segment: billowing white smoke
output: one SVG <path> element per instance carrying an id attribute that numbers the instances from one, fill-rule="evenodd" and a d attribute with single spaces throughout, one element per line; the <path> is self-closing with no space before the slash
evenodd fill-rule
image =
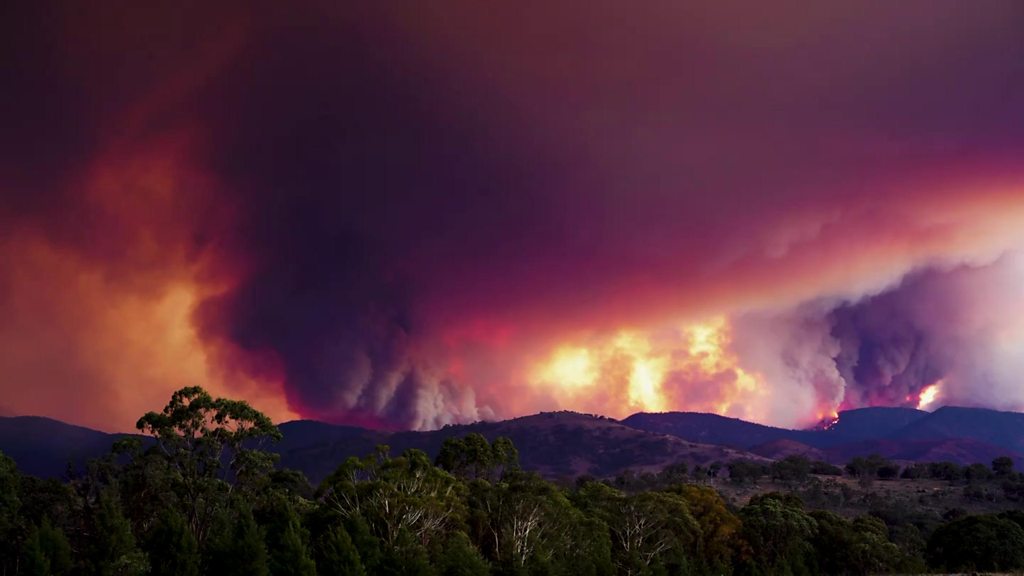
<path id="1" fill-rule="evenodd" d="M 796 427 L 811 424 L 828 415 L 832 406 L 837 406 L 844 396 L 845 383 L 837 368 L 834 358 L 840 353 L 839 343 L 831 334 L 831 326 L 827 308 L 820 304 L 807 304 L 788 311 L 762 311 L 743 314 L 734 319 L 733 347 L 742 366 L 761 375 L 771 387 L 766 421 L 778 425 Z"/>
<path id="2" fill-rule="evenodd" d="M 772 421 L 798 423 L 823 405 L 847 408 L 875 405 L 916 406 L 923 387 L 942 382 L 935 406 L 960 405 L 1010 409 L 1024 409 L 1024 272 L 1024 257 L 1013 252 L 990 264 L 918 271 L 907 275 L 897 286 L 853 301 L 817 301 L 784 311 L 745 313 L 734 318 L 734 347 L 743 367 L 762 374 L 772 387 L 774 399 Z"/>

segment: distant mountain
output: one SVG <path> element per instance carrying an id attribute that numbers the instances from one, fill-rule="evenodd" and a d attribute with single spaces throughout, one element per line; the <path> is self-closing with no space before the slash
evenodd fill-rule
<path id="1" fill-rule="evenodd" d="M 883 438 L 923 418 L 928 417 L 931 413 L 911 408 L 895 407 L 872 407 L 843 411 L 839 413 L 838 420 L 825 431 L 833 435 L 842 437 L 844 442 L 850 440 L 865 440 L 875 438 Z"/>
<path id="2" fill-rule="evenodd" d="M 672 463 L 702 464 L 739 458 L 777 459 L 796 454 L 841 464 L 856 456 L 878 453 L 900 461 L 924 461 L 987 462 L 1004 454 L 1024 464 L 1024 414 L 972 408 L 943 408 L 931 413 L 906 408 L 869 408 L 840 412 L 838 420 L 826 430 L 788 430 L 710 414 L 678 412 L 657 414 L 639 413 L 621 421 L 570 412 L 549 412 L 502 421 L 453 426 L 429 432 L 384 432 L 312 421 L 291 421 L 280 425 L 285 439 L 267 447 L 281 455 L 280 465 L 302 471 L 316 484 L 349 457 L 371 454 L 377 445 L 386 444 L 394 455 L 408 448 L 422 449 L 433 458 L 446 438 L 477 432 L 491 440 L 508 435 L 519 449 L 523 467 L 551 478 L 571 478 L 586 474 L 601 477 L 613 476 L 624 471 L 657 471 Z M 53 478 L 63 475 L 69 463 L 79 468 L 89 459 L 106 454 L 115 440 L 123 435 L 109 434 L 40 417 L 0 417 L 0 450 L 14 459 L 25 473 Z"/>
<path id="3" fill-rule="evenodd" d="M 768 458 L 777 459 L 792 454 L 820 457 L 834 463 L 843 463 L 856 456 L 877 453 L 893 459 L 911 461 L 932 461 L 947 460 L 965 464 L 977 462 L 988 463 L 996 456 L 1007 455 L 1019 460 L 1024 452 L 1024 414 L 983 409 L 946 407 L 932 413 L 908 408 L 871 407 L 840 412 L 837 422 L 823 430 L 791 430 L 764 426 L 736 419 L 707 414 L 678 412 L 655 414 L 635 414 L 622 422 L 640 429 L 674 435 L 686 440 L 725 445 L 747 450 Z"/>
<path id="4" fill-rule="evenodd" d="M 65 474 L 69 465 L 80 470 L 88 460 L 108 452 L 115 441 L 125 434 L 109 434 L 47 418 L 31 416 L 0 417 L 0 450 L 15 461 L 22 472 L 41 477 L 59 477 Z"/>
<path id="5" fill-rule="evenodd" d="M 691 441 L 725 445 L 745 449 L 764 446 L 784 440 L 820 449 L 866 440 L 884 438 L 928 416 L 928 412 L 906 408 L 877 407 L 857 409 L 840 412 L 837 420 L 826 429 L 796 430 L 772 427 L 753 423 L 738 419 L 703 413 L 681 412 L 655 413 L 637 413 L 625 419 L 621 423 L 643 430 L 673 435 Z"/>
<path id="6" fill-rule="evenodd" d="M 278 426 L 284 436 L 280 442 L 265 447 L 280 455 L 280 466 L 288 468 L 302 470 L 314 485 L 331 473 L 346 459 L 351 456 L 363 456 L 371 453 L 377 445 L 387 443 L 388 433 L 347 426 L 335 425 L 314 421 L 291 421 Z"/>
<path id="7" fill-rule="evenodd" d="M 265 447 L 281 455 L 281 466 L 302 470 L 315 485 L 349 457 L 370 455 L 378 444 L 387 444 L 395 455 L 409 448 L 418 448 L 435 457 L 445 439 L 477 432 L 492 440 L 499 436 L 509 436 L 520 451 L 522 466 L 551 478 L 572 478 L 585 474 L 602 477 L 615 475 L 626 470 L 657 472 L 670 463 L 685 462 L 691 465 L 742 458 L 762 459 L 756 455 L 731 448 L 690 442 L 671 436 L 647 432 L 626 426 L 612 419 L 569 412 L 553 412 L 502 421 L 446 427 L 437 431 L 389 433 L 311 421 L 297 421 L 280 424 L 283 441 Z M 24 472 L 45 477 L 61 477 L 69 460 L 78 464 L 107 453 L 117 436 L 42 418 L 0 418 L 0 450 L 13 458 Z"/>
<path id="8" fill-rule="evenodd" d="M 825 460 L 836 463 L 844 463 L 857 456 L 876 453 L 893 460 L 911 462 L 930 462 L 949 461 L 964 465 L 976 463 L 990 464 L 993 459 L 1000 456 L 1009 456 L 1019 463 L 1024 463 L 1024 454 L 1001 447 L 970 439 L 944 439 L 916 440 L 895 440 L 891 439 L 873 440 L 836 446 L 825 451 Z"/>
<path id="9" fill-rule="evenodd" d="M 811 445 L 819 436 L 818 432 L 777 428 L 713 414 L 688 412 L 668 412 L 666 413 L 639 413 L 622 420 L 622 424 L 641 430 L 675 436 L 688 441 L 728 446 L 745 449 L 779 440 L 791 440 Z"/>
<path id="10" fill-rule="evenodd" d="M 978 408 L 942 407 L 891 435 L 893 439 L 913 440 L 968 439 L 1018 452 L 1024 452 L 1024 414 Z"/>
<path id="11" fill-rule="evenodd" d="M 672 436 L 647 432 L 626 426 L 612 419 L 569 412 L 549 412 L 497 422 L 484 422 L 467 425 L 449 426 L 437 431 L 360 435 L 344 438 L 351 432 L 341 432 L 342 440 L 335 440 L 322 444 L 311 444 L 307 449 L 282 451 L 280 445 L 272 449 L 282 453 L 282 464 L 305 471 L 311 481 L 317 482 L 349 456 L 362 456 L 370 453 L 377 443 L 388 444 L 393 455 L 412 447 L 423 450 L 432 457 L 436 455 L 445 439 L 477 432 L 491 440 L 499 436 L 509 436 L 520 452 L 521 464 L 525 469 L 536 471 L 549 478 L 572 478 L 586 474 L 600 477 L 615 475 L 628 469 L 635 471 L 659 471 L 668 464 L 682 462 L 694 465 L 743 457 L 761 459 L 757 455 L 725 447 L 688 442 Z M 281 426 L 287 443 L 290 423 Z"/>
<path id="12" fill-rule="evenodd" d="M 751 452 L 760 456 L 774 460 L 782 459 L 787 457 L 796 455 L 803 456 L 812 460 L 829 460 L 828 456 L 823 451 L 803 443 L 794 440 L 786 439 L 776 439 L 750 448 Z"/>

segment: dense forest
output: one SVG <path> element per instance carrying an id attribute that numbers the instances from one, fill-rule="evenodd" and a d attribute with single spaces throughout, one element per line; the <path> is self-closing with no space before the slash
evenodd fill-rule
<path id="1" fill-rule="evenodd" d="M 363 458 L 350 458 L 316 488 L 300 473 L 275 467 L 275 456 L 263 449 L 282 434 L 268 418 L 242 401 L 213 398 L 199 387 L 178 390 L 163 411 L 144 414 L 137 427 L 153 439 L 125 438 L 82 473 L 69 471 L 64 482 L 21 475 L 13 461 L 0 455 L 0 575 L 9 575 L 344 575 L 476 576 L 489 575 L 861 574 L 1024 569 L 1024 511 L 1015 510 L 1024 495 L 1024 481 L 1009 458 L 963 468 L 946 462 L 903 467 L 875 456 L 854 459 L 844 469 L 794 456 L 772 463 L 740 461 L 691 468 L 681 462 L 656 474 L 605 479 L 580 478 L 570 485 L 556 484 L 519 468 L 517 448 L 505 437 L 489 442 L 478 433 L 447 440 L 434 460 L 417 449 L 393 456 L 385 445 Z M 924 505 L 931 493 L 922 482 L 945 486 L 976 508 L 932 509 Z M 855 490 L 833 478 L 854 484 L 870 497 L 861 513 L 835 504 L 831 495 L 850 500 Z M 916 500 L 898 500 L 886 482 L 913 487 Z M 783 489 L 736 495 L 766 481 Z"/>

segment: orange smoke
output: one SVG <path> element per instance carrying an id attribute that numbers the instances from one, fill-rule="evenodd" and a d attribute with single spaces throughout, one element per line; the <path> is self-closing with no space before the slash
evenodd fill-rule
<path id="1" fill-rule="evenodd" d="M 552 397 L 561 407 L 594 412 L 619 417 L 638 411 L 654 412 L 676 410 L 710 412 L 763 421 L 769 409 L 767 401 L 771 391 L 763 376 L 744 369 L 731 349 L 731 326 L 725 317 L 717 317 L 706 321 L 689 323 L 673 329 L 646 335 L 634 330 L 624 330 L 588 343 L 566 343 L 553 350 L 549 356 L 536 363 L 528 375 L 531 387 Z"/>
<path id="2" fill-rule="evenodd" d="M 244 397 L 279 420 L 294 417 L 284 400 L 280 383 L 251 381 L 240 372 L 222 369 L 218 352 L 202 340 L 193 323 L 195 309 L 203 300 L 227 288 L 234 273 L 213 247 L 193 244 L 190 237 L 201 228 L 203 218 L 224 219 L 224 213 L 209 200 L 211 183 L 189 165 L 190 140 L 183 135 L 140 144 L 135 151 L 119 148 L 97 158 L 76 183 L 81 199 L 64 211 L 68 220 L 52 223 L 45 232 L 26 224 L 0 240 L 0 258 L 5 262 L 0 279 L 5 320 L 0 325 L 0 394 L 6 399 L 5 408 L 16 414 L 40 414 L 105 430 L 132 430 L 139 415 L 164 405 L 175 388 L 199 384 L 217 395 Z"/>

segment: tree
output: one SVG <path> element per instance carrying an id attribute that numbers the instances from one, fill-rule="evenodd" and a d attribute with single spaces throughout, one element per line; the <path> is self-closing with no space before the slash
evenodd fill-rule
<path id="1" fill-rule="evenodd" d="M 373 574 L 383 576 L 434 576 L 427 548 L 409 531 L 402 527 L 399 532 L 393 544 L 385 548 L 380 564 Z"/>
<path id="2" fill-rule="evenodd" d="M 992 477 L 993 473 L 988 467 L 980 463 L 976 463 L 964 468 L 964 476 L 968 482 L 974 483 L 975 482 L 980 482 L 988 480 Z"/>
<path id="3" fill-rule="evenodd" d="M 491 446 L 492 456 L 492 463 L 494 467 L 492 471 L 495 475 L 495 479 L 500 479 L 504 477 L 506 473 L 519 471 L 520 467 L 519 460 L 519 451 L 514 445 L 511 439 L 507 437 L 501 436 L 495 439 Z"/>
<path id="4" fill-rule="evenodd" d="M 453 532 L 441 545 L 435 548 L 435 558 L 434 565 L 438 576 L 488 576 L 491 567 L 487 561 L 473 545 L 466 534 L 462 532 Z"/>
<path id="5" fill-rule="evenodd" d="M 692 562 L 699 547 L 700 527 L 691 514 L 683 497 L 675 493 L 655 492 L 644 492 L 633 495 L 627 495 L 599 483 L 591 483 L 582 488 L 576 495 L 577 504 L 607 524 L 612 540 L 612 556 L 621 573 L 629 575 L 642 574 L 656 566 L 664 567 L 673 566 L 678 570 Z"/>
<path id="6" fill-rule="evenodd" d="M 41 545 L 38 528 L 33 527 L 25 541 L 22 553 L 22 564 L 20 568 L 26 574 L 30 576 L 50 576 L 51 572 L 51 564 Z"/>
<path id="7" fill-rule="evenodd" d="M 1005 456 L 995 458 L 992 462 L 992 471 L 996 477 L 1005 477 L 1009 476 L 1013 473 L 1014 465 L 1013 458 Z"/>
<path id="8" fill-rule="evenodd" d="M 678 484 L 686 481 L 688 475 L 689 469 L 686 462 L 676 462 L 678 463 L 671 464 L 662 469 L 658 476 L 658 480 L 664 484 Z"/>
<path id="9" fill-rule="evenodd" d="M 709 573 L 720 573 L 727 572 L 735 550 L 739 547 L 740 519 L 728 509 L 718 492 L 708 486 L 684 485 L 673 491 L 682 497 L 700 529 L 700 556 Z"/>
<path id="10" fill-rule="evenodd" d="M 267 535 L 269 554 L 269 566 L 272 576 L 316 576 L 316 567 L 306 543 L 308 536 L 301 524 L 299 518 L 294 509 L 286 500 L 280 498 L 276 507 L 275 522 L 271 525 Z"/>
<path id="11" fill-rule="evenodd" d="M 953 482 L 961 480 L 964 474 L 962 467 L 952 462 L 945 461 L 943 462 L 934 462 L 929 464 L 929 477 L 935 479 L 939 479 Z"/>
<path id="12" fill-rule="evenodd" d="M 790 455 L 781 460 L 772 463 L 769 468 L 773 479 L 785 482 L 793 482 L 798 483 L 806 480 L 811 471 L 811 462 L 805 457 L 801 455 Z"/>
<path id="13" fill-rule="evenodd" d="M 934 569 L 958 572 L 965 571 L 1012 571 L 1024 568 L 1024 529 L 1011 520 L 989 515 L 968 516 L 939 527 L 928 541 L 928 553 L 929 563 Z"/>
<path id="14" fill-rule="evenodd" d="M 108 490 L 101 493 L 92 515 L 92 541 L 89 556 L 93 573 L 103 576 L 128 576 L 145 574 L 149 569 L 149 564 L 145 554 L 138 548 L 129 523 L 122 513 L 120 504 L 112 490 Z"/>
<path id="15" fill-rule="evenodd" d="M 899 474 L 900 470 L 899 466 L 876 453 L 865 457 L 857 457 L 853 459 L 846 465 L 846 469 L 849 474 L 859 479 L 862 485 L 869 485 L 875 478 L 888 479 L 896 478 Z"/>
<path id="16" fill-rule="evenodd" d="M 350 536 L 365 570 L 369 574 L 373 574 L 383 560 L 382 541 L 374 535 L 365 519 L 358 514 L 345 519 L 344 523 L 346 530 Z"/>
<path id="17" fill-rule="evenodd" d="M 182 515 L 172 508 L 164 511 L 151 531 L 146 543 L 146 550 L 151 562 L 153 576 L 198 576 L 200 572 L 200 558 L 198 546 Z"/>
<path id="18" fill-rule="evenodd" d="M 234 518 L 220 516 L 219 530 L 212 531 L 206 559 L 204 573 L 222 576 L 269 576 L 268 554 L 263 535 L 248 505 L 236 500 L 233 506 Z"/>
<path id="19" fill-rule="evenodd" d="M 485 479 L 493 481 L 500 479 L 504 473 L 518 468 L 518 452 L 508 437 L 497 437 L 493 443 L 488 443 L 485 437 L 478 433 L 471 433 L 461 438 L 450 437 L 445 439 L 435 461 L 437 466 L 459 477 L 470 479 Z"/>
<path id="20" fill-rule="evenodd" d="M 468 513 L 466 519 L 470 539 L 492 563 L 498 573 L 517 574 L 532 570 L 544 573 L 566 569 L 570 565 L 578 568 L 580 574 L 603 574 L 598 567 L 607 557 L 608 551 L 601 546 L 608 541 L 602 539 L 604 527 L 591 522 L 575 509 L 564 493 L 555 486 L 535 474 L 518 471 L 505 474 L 500 482 L 473 481 L 468 484 Z"/>
<path id="21" fill-rule="evenodd" d="M 71 547 L 62 530 L 53 526 L 46 516 L 40 526 L 31 526 L 22 550 L 22 563 L 20 569 L 26 574 L 44 576 L 61 576 L 70 572 L 73 566 Z"/>
<path id="22" fill-rule="evenodd" d="M 20 539 L 19 532 L 21 503 L 18 496 L 19 488 L 19 474 L 13 460 L 9 458 L 0 451 L 0 570 L 10 567 L 10 574 L 16 569 L 15 561 L 18 557 Z"/>
<path id="23" fill-rule="evenodd" d="M 397 458 L 388 458 L 386 447 L 379 447 L 377 455 L 362 459 L 350 458 L 324 481 L 318 493 L 323 502 L 344 518 L 363 517 L 373 534 L 389 546 L 394 546 L 401 531 L 406 530 L 426 546 L 433 537 L 443 536 L 464 514 L 463 485 L 448 473 L 434 466 L 423 451 L 410 449 Z"/>
<path id="24" fill-rule="evenodd" d="M 926 478 L 930 476 L 929 465 L 924 463 L 916 463 L 904 468 L 901 474 L 901 478 L 906 479 L 915 479 Z"/>
<path id="25" fill-rule="evenodd" d="M 729 477 L 731 481 L 738 483 L 755 482 L 761 478 L 765 473 L 765 467 L 762 463 L 750 460 L 742 459 L 732 460 L 728 465 Z"/>
<path id="26" fill-rule="evenodd" d="M 333 526 L 321 535 L 314 547 L 317 573 L 322 576 L 363 576 L 365 572 L 360 556 L 347 531 L 341 526 Z"/>
<path id="27" fill-rule="evenodd" d="M 226 482 L 232 473 L 237 483 L 244 484 L 261 477 L 272 469 L 275 456 L 258 450 L 264 441 L 281 439 L 281 434 L 268 417 L 241 401 L 212 397 L 200 387 L 187 387 L 174 392 L 169 402 L 161 412 L 149 412 L 139 419 L 137 426 L 139 430 L 155 437 L 157 449 L 163 456 L 173 472 L 172 485 L 182 501 L 187 525 L 201 547 L 205 542 L 214 514 L 233 490 L 233 485 Z M 221 462 L 228 461 L 226 469 Z"/>
<path id="28" fill-rule="evenodd" d="M 62 529 L 52 525 L 48 517 L 44 517 L 38 531 L 39 544 L 48 561 L 51 576 L 59 576 L 69 573 L 73 568 L 72 550 L 67 538 Z"/>
<path id="29" fill-rule="evenodd" d="M 808 540 L 817 532 L 817 522 L 804 511 L 798 497 L 769 493 L 751 499 L 750 503 L 740 510 L 743 537 L 753 551 L 755 564 L 766 568 L 770 571 L 786 572 L 805 568 L 805 559 L 812 549 Z"/>
<path id="30" fill-rule="evenodd" d="M 817 511 L 810 513 L 817 524 L 817 530 L 812 539 L 816 554 L 818 572 L 829 574 L 872 574 L 890 572 L 894 570 L 901 560 L 900 552 L 897 546 L 888 540 L 888 529 L 882 521 L 870 516 L 859 517 L 852 522 L 827 511 Z"/>

